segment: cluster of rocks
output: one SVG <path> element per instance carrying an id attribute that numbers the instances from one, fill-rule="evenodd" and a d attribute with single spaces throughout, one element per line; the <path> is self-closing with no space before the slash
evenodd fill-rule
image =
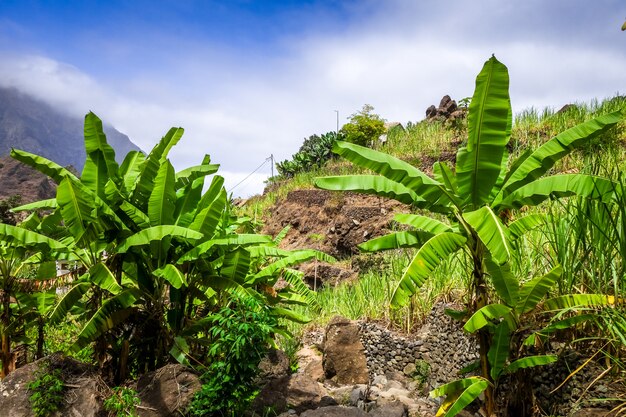
<path id="1" fill-rule="evenodd" d="M 456 122 L 465 118 L 467 113 L 467 108 L 458 106 L 455 100 L 452 100 L 449 95 L 445 95 L 441 100 L 438 107 L 431 105 L 426 111 L 426 119 L 430 121 L 436 121 L 453 124 Z"/>

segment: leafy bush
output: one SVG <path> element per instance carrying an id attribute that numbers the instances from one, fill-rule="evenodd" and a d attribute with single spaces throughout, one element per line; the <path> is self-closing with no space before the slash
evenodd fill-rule
<path id="1" fill-rule="evenodd" d="M 114 414 L 115 417 L 137 417 L 136 407 L 140 402 L 137 392 L 133 389 L 124 387 L 115 387 L 112 391 L 112 395 L 104 401 L 104 409 Z"/>
<path id="2" fill-rule="evenodd" d="M 352 143 L 363 146 L 371 146 L 385 131 L 384 120 L 378 114 L 372 113 L 374 107 L 366 103 L 360 111 L 351 115 L 349 123 L 345 124 L 340 131 L 345 137 L 345 140 Z"/>
<path id="3" fill-rule="evenodd" d="M 60 409 L 63 399 L 64 384 L 61 378 L 61 373 L 60 369 L 49 370 L 47 364 L 37 375 L 36 379 L 28 384 L 28 390 L 32 393 L 29 397 L 32 411 L 35 417 L 45 417 L 51 415 Z"/>
<path id="4" fill-rule="evenodd" d="M 212 325 L 207 335 L 210 342 L 206 362 L 210 363 L 201 377 L 203 385 L 192 401 L 189 411 L 189 416 L 238 416 L 247 408 L 258 392 L 253 380 L 258 371 L 258 364 L 268 351 L 270 338 L 276 323 L 266 307 L 258 303 L 254 298 L 247 298 L 234 298 L 230 304 L 211 316 Z"/>
<path id="5" fill-rule="evenodd" d="M 286 160 L 276 164 L 279 175 L 285 178 L 290 178 L 300 172 L 309 171 L 316 167 L 318 168 L 322 166 L 333 157 L 332 149 L 333 145 L 338 139 L 336 132 L 329 132 L 320 136 L 314 134 L 305 140 L 297 153 L 292 156 L 292 160 Z"/>

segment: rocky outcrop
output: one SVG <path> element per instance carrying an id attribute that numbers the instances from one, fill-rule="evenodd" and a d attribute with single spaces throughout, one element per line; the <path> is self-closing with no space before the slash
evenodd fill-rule
<path id="1" fill-rule="evenodd" d="M 437 121 L 452 124 L 465 118 L 467 114 L 467 108 L 463 107 L 458 107 L 456 101 L 451 99 L 449 95 L 445 95 L 441 100 L 438 107 L 431 105 L 426 111 L 426 119 L 430 121 Z"/>
<path id="2" fill-rule="evenodd" d="M 360 331 L 358 325 L 345 318 L 337 316 L 333 318 L 327 327 L 324 340 L 324 348 L 323 367 L 326 378 L 332 380 L 338 384 L 368 384 L 369 378 L 365 353 L 365 349 L 361 340 Z"/>
<path id="3" fill-rule="evenodd" d="M 187 408 L 196 392 L 200 390 L 201 383 L 197 375 L 191 372 L 185 367 L 179 364 L 171 364 L 152 372 L 146 374 L 139 379 L 137 383 L 137 390 L 141 403 L 137 413 L 141 417 L 172 417 L 180 415 L 179 411 Z"/>

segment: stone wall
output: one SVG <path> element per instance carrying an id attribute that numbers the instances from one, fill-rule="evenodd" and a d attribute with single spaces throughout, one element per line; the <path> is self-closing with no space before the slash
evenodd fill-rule
<path id="1" fill-rule="evenodd" d="M 417 372 L 424 372 L 424 366 L 428 367 L 426 378 L 430 387 L 434 387 L 458 378 L 458 370 L 478 360 L 478 348 L 472 336 L 466 334 L 462 329 L 462 324 L 456 321 L 444 313 L 444 309 L 457 307 L 450 304 L 439 303 L 432 310 L 422 328 L 415 334 L 405 337 L 399 335 L 373 322 L 360 322 L 361 340 L 365 348 L 367 363 L 371 380 L 378 375 L 384 375 L 390 372 L 402 372 L 408 376 L 413 376 Z"/>

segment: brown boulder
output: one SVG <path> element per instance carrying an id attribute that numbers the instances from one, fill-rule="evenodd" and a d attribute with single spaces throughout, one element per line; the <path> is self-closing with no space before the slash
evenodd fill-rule
<path id="1" fill-rule="evenodd" d="M 323 365 L 326 378 L 334 380 L 337 384 L 367 384 L 369 380 L 368 370 L 366 362 L 365 350 L 360 338 L 360 330 L 356 324 L 345 318 L 337 316 L 331 320 L 326 329 L 324 343 L 324 348 Z"/>
<path id="2" fill-rule="evenodd" d="M 185 410 L 191 401 L 196 392 L 200 390 L 201 384 L 199 377 L 180 364 L 171 364 L 152 372 L 146 374 L 139 379 L 137 383 L 137 389 L 141 403 L 137 413 L 141 417 L 170 417 L 179 416 L 181 411 Z"/>
<path id="3" fill-rule="evenodd" d="M 368 417 L 368 414 L 364 411 L 354 407 L 334 406 L 330 406 L 307 411 L 301 414 L 300 417 Z"/>
<path id="4" fill-rule="evenodd" d="M 257 413 L 263 415 L 264 411 L 269 408 L 277 412 L 281 412 L 288 409 L 293 409 L 299 413 L 309 409 L 316 408 L 333 401 L 326 396 L 320 384 L 315 381 L 308 375 L 302 373 L 270 379 L 260 392 L 253 402 L 251 409 Z"/>

